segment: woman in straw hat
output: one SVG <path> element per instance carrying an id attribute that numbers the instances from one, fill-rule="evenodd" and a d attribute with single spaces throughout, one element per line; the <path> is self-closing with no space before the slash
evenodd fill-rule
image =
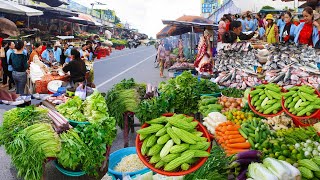
<path id="1" fill-rule="evenodd" d="M 272 14 L 268 14 L 266 17 L 266 19 L 268 23 L 266 26 L 265 31 L 265 38 L 268 43 L 271 44 L 277 43 L 279 40 L 278 28 L 276 24 L 275 25 L 274 20 Z"/>

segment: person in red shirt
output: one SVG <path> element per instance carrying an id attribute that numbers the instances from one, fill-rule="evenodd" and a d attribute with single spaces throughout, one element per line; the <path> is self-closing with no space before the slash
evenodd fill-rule
<path id="1" fill-rule="evenodd" d="M 313 10 L 311 7 L 306 7 L 303 12 L 304 21 L 306 22 L 300 24 L 296 29 L 295 35 L 295 39 L 294 40 L 296 44 L 306 44 L 311 46 L 315 46 L 318 41 L 319 41 L 320 25 L 317 21 L 314 21 L 314 17 Z"/>

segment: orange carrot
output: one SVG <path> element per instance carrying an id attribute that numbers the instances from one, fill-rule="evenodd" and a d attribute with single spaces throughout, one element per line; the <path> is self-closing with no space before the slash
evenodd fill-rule
<path id="1" fill-rule="evenodd" d="M 226 124 L 227 125 L 235 125 L 230 121 L 225 122 Z"/>
<path id="2" fill-rule="evenodd" d="M 246 139 L 242 137 L 239 138 L 231 139 L 229 141 L 230 144 L 235 143 L 242 143 L 246 142 Z"/>
<path id="3" fill-rule="evenodd" d="M 238 126 L 228 125 L 227 128 L 228 131 L 238 131 L 239 127 Z"/>
<path id="4" fill-rule="evenodd" d="M 237 135 L 230 135 L 229 134 L 228 139 L 232 139 L 244 137 L 241 135 L 235 134 Z"/>
<path id="5" fill-rule="evenodd" d="M 239 131 L 226 131 L 225 134 L 228 135 L 235 135 L 240 134 Z"/>
<path id="6" fill-rule="evenodd" d="M 249 151 L 249 149 L 230 149 L 226 151 L 228 155 L 229 154 L 234 154 L 242 152 Z"/>
<path id="7" fill-rule="evenodd" d="M 245 143 L 240 143 L 228 144 L 227 146 L 231 148 L 247 149 L 249 149 L 251 147 L 249 142 L 243 142 Z"/>

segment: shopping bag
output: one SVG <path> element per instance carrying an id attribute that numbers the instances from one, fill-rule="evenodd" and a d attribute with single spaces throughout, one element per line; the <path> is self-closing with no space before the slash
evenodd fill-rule
<path id="1" fill-rule="evenodd" d="M 81 83 L 76 89 L 75 94 L 75 96 L 77 96 L 81 98 L 83 100 L 87 99 L 86 98 L 87 91 L 86 90 L 86 86 Z"/>

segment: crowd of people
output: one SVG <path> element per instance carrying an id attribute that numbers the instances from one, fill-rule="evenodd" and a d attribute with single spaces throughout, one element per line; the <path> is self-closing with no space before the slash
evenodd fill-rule
<path id="1" fill-rule="evenodd" d="M 319 33 L 320 35 L 320 15 L 314 11 L 311 7 L 307 7 L 302 11 L 303 19 L 299 20 L 297 17 L 293 17 L 292 13 L 289 11 L 282 13 L 278 19 L 273 14 L 267 14 L 264 18 L 261 14 L 257 14 L 253 17 L 252 13 L 247 13 L 243 15 L 224 15 L 221 19 L 218 26 L 218 37 L 219 41 L 226 43 L 232 43 L 250 39 L 255 35 L 257 35 L 257 38 L 263 40 L 269 44 L 279 43 L 280 42 L 284 43 L 288 42 L 298 44 L 306 44 L 312 46 L 316 48 L 320 48 Z"/>
<path id="2" fill-rule="evenodd" d="M 101 47 L 101 42 L 88 41 L 79 48 L 74 47 L 73 43 L 66 43 L 62 45 L 58 40 L 54 43 L 48 42 L 50 43 L 43 42 L 42 44 L 37 42 L 31 45 L 24 41 L 19 40 L 15 41 L 4 41 L 1 42 L 2 46 L 0 50 L 1 64 L 1 70 L 2 78 L 0 78 L 0 82 L 2 82 L 1 88 L 8 88 L 10 92 L 15 92 L 20 95 L 24 95 L 27 78 L 29 72 L 30 64 L 34 63 L 42 67 L 63 66 L 62 70 L 66 73 L 70 72 L 70 84 L 73 85 L 79 82 L 84 82 L 87 71 L 85 61 L 93 61 L 98 52 Z"/>

